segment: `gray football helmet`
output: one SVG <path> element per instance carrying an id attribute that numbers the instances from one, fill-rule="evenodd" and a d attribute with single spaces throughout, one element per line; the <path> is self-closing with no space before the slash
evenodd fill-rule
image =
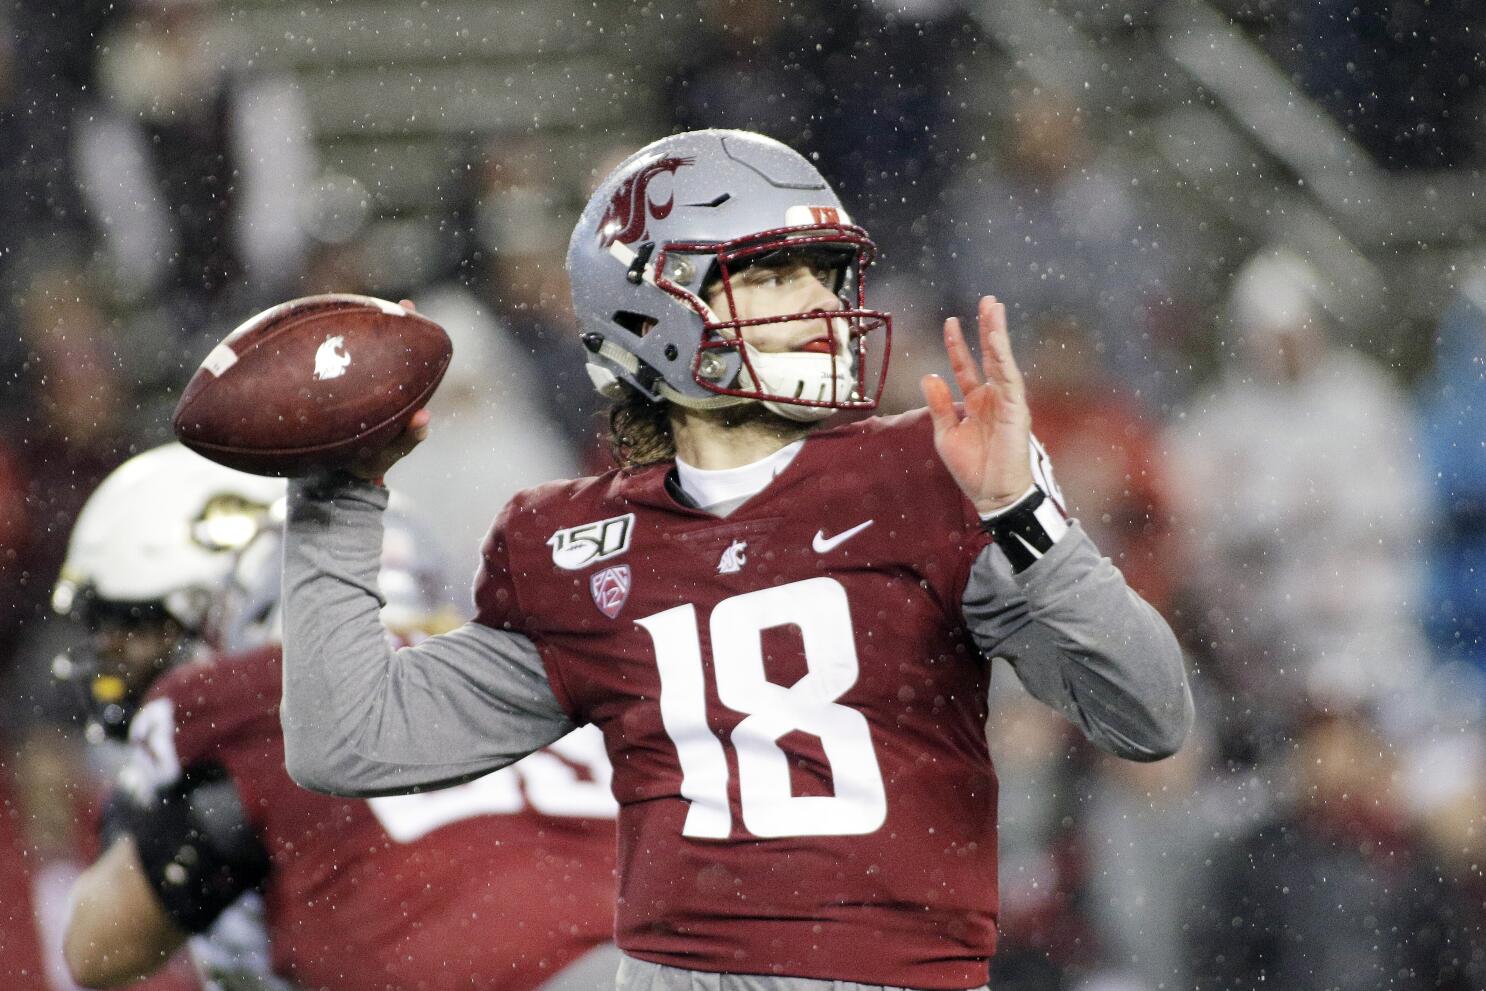
<path id="1" fill-rule="evenodd" d="M 618 399 L 625 382 L 649 399 L 705 410 L 758 401 L 783 417 L 804 421 L 819 419 L 838 409 L 874 410 L 880 396 L 890 347 L 891 317 L 866 307 L 864 275 L 876 248 L 864 229 L 854 225 L 826 180 L 803 156 L 773 139 L 741 130 L 705 130 L 678 134 L 651 143 L 622 162 L 596 189 L 573 232 L 566 261 L 591 379 L 601 394 Z M 743 328 L 770 323 L 790 323 L 826 312 L 724 320 L 706 302 L 707 290 L 715 288 L 733 302 L 732 275 L 781 251 L 831 256 L 841 309 L 829 311 L 830 352 L 762 353 L 743 339 Z M 874 335 L 875 360 L 869 362 L 868 335 Z"/>

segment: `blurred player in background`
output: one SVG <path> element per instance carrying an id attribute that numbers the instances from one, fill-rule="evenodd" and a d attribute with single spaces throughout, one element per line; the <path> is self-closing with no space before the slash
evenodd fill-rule
<path id="1" fill-rule="evenodd" d="M 613 805 L 601 745 L 589 734 L 573 734 L 518 766 L 436 795 L 340 802 L 301 790 L 285 774 L 279 721 L 280 653 L 274 644 L 280 536 L 271 510 L 284 485 L 216 466 L 174 444 L 134 457 L 105 481 L 86 506 L 74 534 L 55 605 L 89 626 L 97 665 L 77 673 L 97 703 L 97 725 L 116 735 L 126 726 L 131 752 L 104 815 L 105 853 L 77 882 L 65 943 L 65 958 L 77 982 L 108 988 L 152 972 L 189 938 L 204 979 L 222 988 L 328 987 L 348 991 L 383 989 L 586 989 L 613 983 Z M 441 601 L 442 576 L 429 563 L 410 524 L 396 520 L 384 562 L 385 618 L 406 643 L 450 622 Z"/>
<path id="2" fill-rule="evenodd" d="M 928 411 L 826 426 L 833 412 L 874 409 L 888 349 L 889 317 L 866 307 L 864 272 L 876 248 L 809 161 L 780 143 L 744 131 L 697 131 L 661 139 L 622 162 L 598 187 L 573 233 L 567 264 L 592 382 L 611 402 L 618 471 L 521 492 L 499 515 L 484 548 L 475 622 L 393 654 L 377 625 L 376 577 L 387 492 L 375 480 L 418 440 L 426 414 L 382 454 L 342 472 L 291 483 L 285 559 L 285 733 L 290 770 L 309 787 L 351 795 L 455 784 L 508 763 L 585 723 L 603 729 L 620 807 L 619 985 L 627 991 L 732 987 L 790 991 L 856 984 L 948 989 L 983 986 L 996 943 L 996 783 L 985 739 L 990 657 L 1007 657 L 1033 695 L 1071 718 L 1095 744 L 1126 759 L 1155 761 L 1178 749 L 1194 717 L 1179 650 L 1169 629 L 1064 513 L 1043 452 L 1032 440 L 1023 382 L 1011 354 L 1002 305 L 988 297 L 979 306 L 980 365 L 953 320 L 944 342 L 965 406 L 937 376 L 923 380 Z M 719 985 L 717 974 L 758 976 Z"/>

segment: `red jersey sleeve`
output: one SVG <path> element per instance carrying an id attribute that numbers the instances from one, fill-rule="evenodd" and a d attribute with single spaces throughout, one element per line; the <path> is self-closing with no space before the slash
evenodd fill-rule
<path id="1" fill-rule="evenodd" d="M 130 726 L 131 768 L 151 785 L 166 785 L 179 778 L 184 769 L 211 764 L 228 765 L 228 755 L 242 739 L 258 739 L 266 726 L 276 725 L 279 693 L 277 664 L 258 663 L 257 651 L 237 658 L 195 662 L 176 667 L 154 682 Z M 273 654 L 277 648 L 265 648 L 262 654 Z"/>
<path id="2" fill-rule="evenodd" d="M 510 521 L 516 511 L 514 498 L 498 515 L 482 546 L 479 569 L 475 577 L 474 597 L 476 606 L 475 621 L 495 629 L 522 631 L 525 627 L 525 613 L 521 606 L 511 567 L 508 540 Z"/>

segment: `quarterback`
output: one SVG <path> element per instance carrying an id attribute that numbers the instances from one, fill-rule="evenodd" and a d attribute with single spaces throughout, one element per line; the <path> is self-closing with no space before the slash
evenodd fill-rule
<path id="1" fill-rule="evenodd" d="M 574 230 L 567 260 L 590 378 L 614 404 L 611 420 L 620 467 L 596 478 L 551 483 L 517 495 L 496 517 L 476 573 L 477 616 L 465 626 L 402 651 L 389 650 L 378 628 L 377 566 L 387 490 L 377 481 L 429 428 L 421 413 L 397 442 L 352 470 L 292 482 L 285 559 L 284 728 L 290 774 L 310 789 L 366 796 L 452 785 L 511 762 L 582 724 L 598 726 L 611 759 L 618 818 L 620 989 L 689 989 L 728 980 L 764 991 L 827 988 L 826 982 L 932 989 L 980 987 L 995 949 L 997 784 L 985 737 L 991 657 L 1005 657 L 1032 694 L 1067 715 L 1097 746 L 1129 760 L 1159 760 L 1178 749 L 1194 716 L 1179 650 L 1168 627 L 1069 519 L 1035 440 L 1001 305 L 989 296 L 979 304 L 980 364 L 952 321 L 944 339 L 963 405 L 939 377 L 925 378 L 926 411 L 831 425 L 833 412 L 874 409 L 889 348 L 890 316 L 869 308 L 864 279 L 876 248 L 809 161 L 785 146 L 747 131 L 700 131 L 667 137 L 636 152 L 600 184 Z"/>

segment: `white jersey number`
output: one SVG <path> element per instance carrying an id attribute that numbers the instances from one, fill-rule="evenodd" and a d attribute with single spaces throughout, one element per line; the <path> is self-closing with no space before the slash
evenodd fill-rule
<path id="1" fill-rule="evenodd" d="M 613 818 L 617 808 L 610 789 L 612 770 L 604 752 L 602 734 L 593 726 L 581 728 L 508 767 L 459 786 L 429 792 L 372 798 L 367 804 L 392 839 L 401 843 L 412 843 L 435 830 L 458 821 L 479 816 L 517 813 L 529 807 L 540 814 L 553 816 Z M 588 769 L 589 780 L 580 777 L 574 766 Z"/>
<path id="2" fill-rule="evenodd" d="M 747 714 L 730 735 L 737 757 L 743 826 L 755 836 L 860 835 L 878 830 L 886 816 L 885 788 L 865 716 L 836 701 L 855 684 L 860 673 L 845 587 L 832 578 L 820 577 L 727 598 L 712 611 L 709 628 L 719 700 L 728 708 Z M 636 621 L 653 639 L 661 685 L 660 705 L 663 725 L 676 747 L 683 775 L 681 793 L 691 804 L 682 831 L 685 836 L 726 839 L 733 825 L 728 802 L 728 767 L 722 744 L 707 725 L 700 637 L 695 607 L 688 603 Z M 832 773 L 833 796 L 795 796 L 791 790 L 789 758 L 776 741 L 796 730 L 818 737 Z M 796 626 L 802 637 L 807 674 L 791 686 L 783 686 L 766 680 L 761 633 L 780 626 Z"/>

